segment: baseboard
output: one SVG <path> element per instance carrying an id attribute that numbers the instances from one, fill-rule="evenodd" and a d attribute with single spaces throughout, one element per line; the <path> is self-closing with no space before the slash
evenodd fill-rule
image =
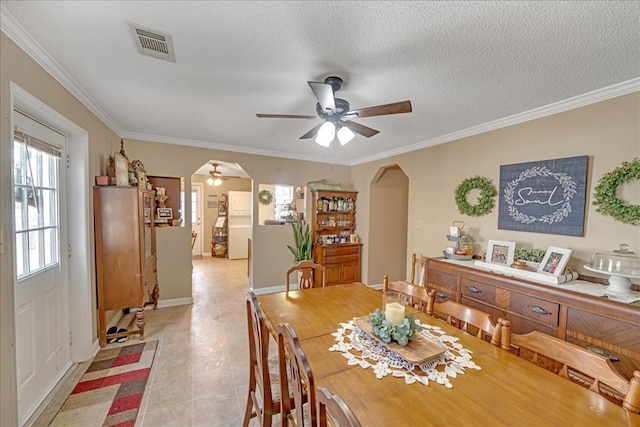
<path id="1" fill-rule="evenodd" d="M 158 301 L 158 308 L 164 308 L 185 305 L 190 305 L 194 303 L 193 298 L 194 297 L 189 297 L 185 298 L 179 298 L 175 299 L 163 300 Z M 152 308 L 152 306 L 147 306 L 146 309 Z"/>
<path id="2" fill-rule="evenodd" d="M 281 286 L 276 286 L 265 288 L 257 288 L 259 289 L 252 288 L 253 292 L 257 295 L 262 295 L 283 292 L 287 289 L 285 285 L 279 285 Z"/>

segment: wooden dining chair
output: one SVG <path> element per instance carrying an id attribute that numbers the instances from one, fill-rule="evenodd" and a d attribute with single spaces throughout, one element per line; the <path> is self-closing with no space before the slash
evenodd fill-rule
<path id="1" fill-rule="evenodd" d="M 286 273 L 286 291 L 289 292 L 289 282 L 291 273 L 297 271 L 301 271 L 301 276 L 299 284 L 299 290 L 308 289 L 315 287 L 315 280 L 318 276 L 318 272 L 322 272 L 322 287 L 325 287 L 326 281 L 326 269 L 325 267 L 310 260 L 304 260 L 288 269 Z"/>
<path id="2" fill-rule="evenodd" d="M 344 427 L 361 427 L 360 423 L 349 407 L 339 395 L 333 394 L 327 389 L 323 387 L 318 387 L 316 396 L 317 400 L 318 422 L 319 427 L 335 426 Z"/>
<path id="3" fill-rule="evenodd" d="M 290 324 L 282 323 L 277 326 L 280 381 L 280 388 L 282 396 L 282 410 L 281 414 L 283 427 L 289 426 L 300 427 L 306 426 L 317 427 L 316 400 L 316 393 L 315 380 L 309 364 L 300 344 L 296 333 Z"/>
<path id="4" fill-rule="evenodd" d="M 496 346 L 499 346 L 506 350 L 510 350 L 509 342 L 510 328 L 510 321 L 501 318 L 494 324 L 491 319 L 489 314 L 474 308 L 449 300 L 442 302 L 436 300 L 437 291 L 432 289 L 428 294 L 426 313 L 432 316 L 444 318 L 449 323 L 465 331 L 473 334 L 479 338 L 484 338 L 485 334 L 491 337 L 491 343 Z M 469 325 L 475 330 L 478 332 L 469 329 Z"/>
<path id="5" fill-rule="evenodd" d="M 421 311 L 425 310 L 428 298 L 428 292 L 426 288 L 404 281 L 397 281 L 389 282 L 388 275 L 384 275 L 383 282 L 383 292 L 393 291 L 402 293 L 407 296 L 408 304 Z"/>
<path id="6" fill-rule="evenodd" d="M 269 340 L 270 334 L 261 309 L 253 290 L 246 293 L 248 330 L 249 340 L 249 381 L 247 401 L 243 424 L 244 427 L 249 425 L 250 419 L 257 416 L 261 426 L 266 427 L 273 425 L 273 416 L 281 412 L 280 393 L 278 389 L 279 381 L 277 370 L 269 369 L 270 363 L 269 354 Z"/>
<path id="7" fill-rule="evenodd" d="M 635 371 L 633 376 L 629 382 L 617 372 L 608 358 L 577 345 L 550 335 L 537 331 L 533 331 L 524 335 L 511 334 L 511 345 L 518 355 L 579 384 L 616 402 L 631 412 L 640 413 L 640 371 Z M 545 358 L 554 361 L 555 365 L 549 364 Z"/>
<path id="8" fill-rule="evenodd" d="M 410 283 L 416 285 L 422 286 L 426 286 L 426 271 L 427 257 L 421 256 L 418 258 L 414 252 L 412 256 L 412 261 L 411 278 Z"/>

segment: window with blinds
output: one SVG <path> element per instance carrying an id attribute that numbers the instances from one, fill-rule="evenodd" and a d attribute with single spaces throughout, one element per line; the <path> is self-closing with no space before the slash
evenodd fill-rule
<path id="1" fill-rule="evenodd" d="M 58 171 L 61 151 L 56 147 L 17 130 L 14 134 L 14 212 L 16 232 L 16 269 L 18 279 L 22 278 L 41 270 L 58 264 L 59 258 L 59 236 L 58 185 Z"/>

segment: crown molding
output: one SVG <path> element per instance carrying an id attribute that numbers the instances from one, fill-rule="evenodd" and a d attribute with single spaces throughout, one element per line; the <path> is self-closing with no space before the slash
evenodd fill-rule
<path id="1" fill-rule="evenodd" d="M 510 126 L 545 117 L 628 94 L 640 91 L 640 77 L 629 80 L 541 107 L 496 120 L 414 144 L 376 154 L 351 161 L 350 165 L 354 166 L 426 148 Z"/>

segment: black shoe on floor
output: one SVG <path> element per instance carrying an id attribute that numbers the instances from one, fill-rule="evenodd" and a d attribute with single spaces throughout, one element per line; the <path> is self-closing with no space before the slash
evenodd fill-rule
<path id="1" fill-rule="evenodd" d="M 118 332 L 118 328 L 115 326 L 111 326 L 107 331 L 107 335 L 114 334 Z M 109 338 L 105 341 L 108 343 L 116 342 L 115 341 L 116 339 L 114 338 Z"/>
<path id="2" fill-rule="evenodd" d="M 124 342 L 128 339 L 128 336 L 121 336 L 123 337 L 118 337 L 116 341 L 117 342 L 119 343 Z M 123 328 L 116 331 L 119 333 L 128 332 L 126 331 L 128 330 Z"/>

